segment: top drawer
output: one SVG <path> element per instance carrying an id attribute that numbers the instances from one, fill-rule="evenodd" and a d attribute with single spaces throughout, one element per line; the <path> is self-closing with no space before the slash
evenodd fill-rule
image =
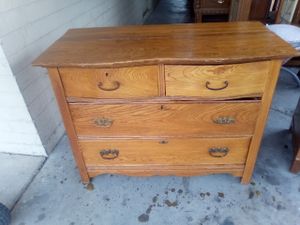
<path id="1" fill-rule="evenodd" d="M 177 96 L 196 97 L 214 99 L 224 99 L 248 97 L 258 97 L 262 96 L 267 78 L 269 73 L 270 64 L 268 61 L 262 62 L 239 64 L 226 65 L 208 66 L 165 66 L 166 94 L 168 96 Z"/>
<path id="2" fill-rule="evenodd" d="M 119 98 L 142 97 L 149 97 L 158 96 L 158 75 L 159 71 L 157 66 L 144 66 L 142 67 L 133 67 L 123 68 L 107 69 L 85 68 L 61 68 L 59 69 L 66 96 L 71 97 L 102 98 Z"/>

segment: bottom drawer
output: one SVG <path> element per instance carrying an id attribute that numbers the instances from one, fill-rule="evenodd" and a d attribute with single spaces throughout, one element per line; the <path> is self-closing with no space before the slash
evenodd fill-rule
<path id="1" fill-rule="evenodd" d="M 81 140 L 80 144 L 84 159 L 87 167 L 108 166 L 130 166 L 153 165 L 163 165 L 174 166 L 181 165 L 222 164 L 244 164 L 246 159 L 250 140 L 252 138 L 244 137 L 242 138 L 202 138 L 180 139 L 157 140 L 141 139 L 137 140 L 107 139 L 93 141 Z"/>

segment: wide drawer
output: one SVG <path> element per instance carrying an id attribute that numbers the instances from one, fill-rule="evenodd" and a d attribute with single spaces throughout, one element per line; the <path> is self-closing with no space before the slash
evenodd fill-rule
<path id="1" fill-rule="evenodd" d="M 244 164 L 246 159 L 250 138 L 208 138 L 204 139 L 198 138 L 192 138 L 188 139 L 140 140 L 131 140 L 109 139 L 93 141 L 84 140 L 79 143 L 84 158 L 85 164 L 89 167 L 104 165 L 125 165 L 129 166 L 142 165 L 187 165 L 212 164 Z"/>
<path id="2" fill-rule="evenodd" d="M 100 136 L 104 137 L 133 136 L 137 137 L 142 136 L 190 136 L 243 135 L 252 135 L 261 104 L 259 101 L 246 101 L 242 102 L 208 102 L 185 104 L 174 103 L 172 104 L 131 104 L 109 105 L 75 104 L 69 104 L 76 131 L 79 136 Z"/>
<path id="3" fill-rule="evenodd" d="M 115 69 L 71 68 L 60 68 L 59 70 L 65 91 L 65 95 L 69 97 L 101 98 L 119 98 L 142 97 L 151 97 L 158 96 L 158 66 L 143 66 L 141 67 L 115 68 Z"/>
<path id="4" fill-rule="evenodd" d="M 248 97 L 260 97 L 263 93 L 266 81 L 268 77 L 270 65 L 269 62 L 258 62 L 256 63 L 250 63 L 229 65 L 207 66 L 170 66 L 172 65 L 165 66 L 166 94 L 168 96 L 190 96 L 214 99 L 224 99 Z"/>

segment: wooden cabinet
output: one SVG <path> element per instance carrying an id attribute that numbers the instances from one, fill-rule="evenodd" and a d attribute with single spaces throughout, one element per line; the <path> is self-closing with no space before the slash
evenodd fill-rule
<path id="1" fill-rule="evenodd" d="M 228 20 L 229 16 L 229 12 L 231 0 L 194 0 L 194 4 L 195 20 L 197 22 L 202 22 L 204 16 L 212 16 L 216 17 L 212 21 Z M 221 17 L 217 19 L 218 15 L 221 15 Z"/>
<path id="2" fill-rule="evenodd" d="M 253 20 L 260 21 L 263 23 L 266 23 L 268 15 L 270 11 L 270 7 L 272 3 L 272 0 L 252 0 L 250 12 L 249 16 L 249 20 Z"/>
<path id="3" fill-rule="evenodd" d="M 84 183 L 88 183 L 91 177 L 106 173 L 114 173 L 132 175 L 194 175 L 226 173 L 241 177 L 244 184 L 250 181 L 282 60 L 295 54 L 295 50 L 257 22 L 135 26 L 113 28 L 94 28 L 70 30 L 35 61 L 34 65 L 47 67 L 71 144 L 74 156 Z M 213 4 L 207 0 L 207 5 Z"/>

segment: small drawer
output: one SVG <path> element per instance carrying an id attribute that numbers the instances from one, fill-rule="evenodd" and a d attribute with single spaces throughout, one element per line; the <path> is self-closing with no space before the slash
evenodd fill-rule
<path id="1" fill-rule="evenodd" d="M 109 105 L 75 104 L 69 105 L 77 135 L 83 137 L 133 137 L 148 136 L 152 137 L 165 136 L 191 136 L 195 137 L 212 136 L 249 135 L 253 134 L 261 103 L 258 101 L 248 101 L 238 102 L 218 102 L 183 104 L 174 103 L 172 104 L 133 104 Z"/>
<path id="2" fill-rule="evenodd" d="M 134 67 L 110 69 L 74 68 L 61 68 L 59 69 L 66 96 L 71 97 L 98 98 L 133 98 L 158 96 L 158 66 L 144 66 L 142 67 Z"/>
<path id="3" fill-rule="evenodd" d="M 263 93 L 266 81 L 269 75 L 270 66 L 270 62 L 258 62 L 256 63 L 237 64 L 229 65 L 205 66 L 170 66 L 172 65 L 165 66 L 166 94 L 168 96 L 184 96 L 214 99 L 225 99 L 249 97 L 260 97 Z"/>
<path id="4" fill-rule="evenodd" d="M 132 140 L 110 139 L 90 141 L 88 140 L 81 140 L 79 143 L 87 167 L 95 167 L 103 165 L 111 166 L 112 165 L 116 166 L 119 165 L 136 166 L 141 165 L 187 165 L 216 164 L 244 164 L 246 159 L 247 154 L 250 141 L 251 138 L 207 138 L 203 139 L 199 138 L 191 138 L 189 139 L 165 139 L 149 140 L 141 139 L 137 140 L 133 139 Z"/>
<path id="5" fill-rule="evenodd" d="M 223 8 L 221 9 L 225 8 L 229 8 L 230 4 L 230 0 L 201 0 L 201 8 L 214 8 L 216 9 Z"/>

